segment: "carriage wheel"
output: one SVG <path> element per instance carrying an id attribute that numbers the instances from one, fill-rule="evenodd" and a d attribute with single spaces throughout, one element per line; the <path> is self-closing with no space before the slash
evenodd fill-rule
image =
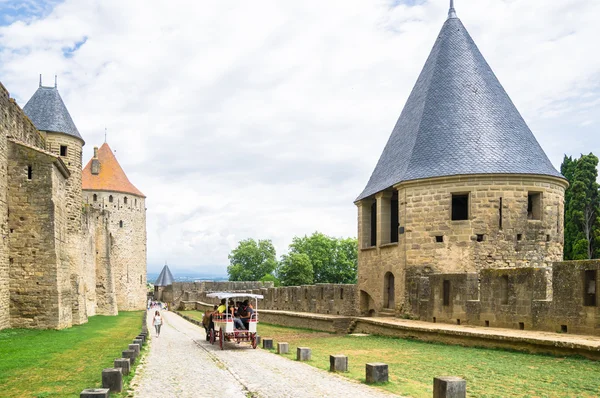
<path id="1" fill-rule="evenodd" d="M 253 349 L 256 349 L 257 345 L 256 333 L 253 333 L 251 336 L 251 344 Z"/>
<path id="2" fill-rule="evenodd" d="M 215 341 L 215 331 L 216 330 L 212 329 L 209 331 L 209 335 L 210 343 L 214 345 Z"/>
<path id="3" fill-rule="evenodd" d="M 223 329 L 220 329 L 219 334 L 219 341 L 220 349 L 223 350 L 224 344 L 224 333 Z"/>

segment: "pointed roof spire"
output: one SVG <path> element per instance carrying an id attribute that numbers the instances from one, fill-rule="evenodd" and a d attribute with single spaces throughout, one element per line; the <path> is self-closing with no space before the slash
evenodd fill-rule
<path id="1" fill-rule="evenodd" d="M 24 113 L 28 116 L 38 130 L 61 133 L 75 137 L 83 141 L 83 140 L 68 111 L 56 87 L 56 79 L 54 87 L 48 87 L 42 86 L 42 77 L 40 73 L 40 80 L 39 87 L 23 108 Z"/>
<path id="2" fill-rule="evenodd" d="M 448 18 L 445 22 L 366 187 L 356 200 L 361 200 L 406 181 L 447 176 L 483 174 L 520 174 L 543 175 L 565 179 L 554 167 L 465 28 L 459 18 Z"/>
<path id="3" fill-rule="evenodd" d="M 109 191 L 125 193 L 136 195 L 140 197 L 146 196 L 134 186 L 128 179 L 108 144 L 104 143 L 97 152 L 97 156 L 89 161 L 82 172 L 82 190 L 105 191 Z M 93 167 L 94 160 L 99 163 L 98 170 Z"/>
<path id="4" fill-rule="evenodd" d="M 156 286 L 167 286 L 173 284 L 174 280 L 174 278 L 168 266 L 167 267 L 166 263 L 154 284 Z"/>
<path id="5" fill-rule="evenodd" d="M 450 6 L 448 14 L 448 19 L 455 18 L 457 18 L 456 12 L 454 6 L 454 0 L 450 0 Z"/>

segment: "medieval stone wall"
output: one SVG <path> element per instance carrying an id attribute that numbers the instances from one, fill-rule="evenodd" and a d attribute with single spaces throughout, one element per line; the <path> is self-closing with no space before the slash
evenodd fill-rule
<path id="1" fill-rule="evenodd" d="M 366 199 L 358 203 L 359 244 L 360 242 L 358 280 L 362 313 L 390 308 L 398 313 L 413 311 L 408 302 L 409 287 L 407 281 L 421 275 L 433 273 L 472 272 L 488 268 L 546 266 L 553 262 L 562 260 L 563 242 L 563 205 L 566 182 L 557 178 L 538 176 L 499 175 L 470 176 L 439 178 L 402 183 L 397 186 L 399 230 L 398 242 L 391 242 L 390 208 L 392 192 L 381 192 L 374 198 Z M 459 194 L 468 195 L 468 219 L 452 221 L 452 196 Z M 375 245 L 371 245 L 371 204 L 376 202 L 377 222 L 377 239 Z M 529 195 L 536 196 L 537 215 L 528 211 Z"/>
<path id="2" fill-rule="evenodd" d="M 10 322 L 12 327 L 57 328 L 69 326 L 72 320 L 71 315 L 72 298 L 70 293 L 68 256 L 64 249 L 63 243 L 66 238 L 67 215 L 63 208 L 66 198 L 66 179 L 54 165 L 56 158 L 35 148 L 11 142 L 9 146 L 8 172 L 9 182 L 9 230 Z"/>
<path id="3" fill-rule="evenodd" d="M 64 205 L 67 216 L 67 233 L 65 244 L 71 271 L 71 288 L 73 292 L 73 324 L 81 324 L 87 322 L 87 303 L 85 282 L 94 272 L 93 268 L 85 269 L 83 262 L 82 233 L 81 221 L 82 203 L 81 187 L 82 183 L 82 148 L 83 142 L 79 139 L 69 135 L 47 132 L 46 149 L 61 157 L 71 174 L 66 183 L 67 199 Z M 66 154 L 61 154 L 61 145 L 66 150 Z"/>
<path id="4" fill-rule="evenodd" d="M 257 303 L 261 309 L 336 315 L 352 316 L 357 314 L 356 291 L 356 284 L 322 284 L 286 287 L 272 287 L 272 282 L 265 282 L 269 287 L 252 286 L 263 282 L 210 282 L 180 283 L 176 282 L 163 291 L 164 298 L 174 297 L 172 301 L 166 301 L 174 304 L 176 309 L 181 301 L 200 301 L 208 303 L 217 304 L 220 300 L 207 297 L 208 293 L 218 291 L 236 291 L 263 295 L 265 297 Z"/>
<path id="5" fill-rule="evenodd" d="M 14 137 L 25 143 L 42 148 L 44 147 L 44 136 L 34 128 L 32 123 L 24 114 L 21 109 L 10 96 L 8 90 L 0 83 L 0 132 L 0 255 L 0 330 L 10 326 L 9 307 L 10 298 L 9 287 L 9 238 L 8 215 L 8 141 L 7 137 Z"/>
<path id="6" fill-rule="evenodd" d="M 600 272 L 600 260 L 556 262 L 549 267 L 534 267 L 491 269 L 484 269 L 476 273 L 433 274 L 426 277 L 420 277 L 412 282 L 423 287 L 417 293 L 411 294 L 410 299 L 412 304 L 418 301 L 417 309 L 419 319 L 432 322 L 437 322 L 529 330 L 540 330 L 554 332 L 600 335 L 598 325 L 600 321 L 600 301 L 595 289 L 598 285 Z"/>
<path id="7" fill-rule="evenodd" d="M 110 245 L 110 263 L 117 303 L 119 310 L 137 310 L 145 308 L 146 304 L 146 218 L 145 199 L 135 195 L 115 192 L 93 191 L 83 191 L 84 202 L 93 209 L 105 211 Z"/>

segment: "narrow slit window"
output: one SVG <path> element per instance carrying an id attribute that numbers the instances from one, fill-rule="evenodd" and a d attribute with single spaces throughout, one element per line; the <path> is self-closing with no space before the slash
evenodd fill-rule
<path id="1" fill-rule="evenodd" d="M 541 192 L 528 192 L 528 196 L 527 219 L 530 220 L 541 220 Z"/>
<path id="2" fill-rule="evenodd" d="M 503 209 L 503 199 L 501 196 L 499 199 L 499 229 L 502 230 L 503 226 L 503 218 L 502 220 L 503 213 L 502 215 Z"/>
<path id="3" fill-rule="evenodd" d="M 452 194 L 452 210 L 451 208 L 452 216 L 452 220 L 468 220 L 469 214 L 469 193 L 465 194 Z"/>
<path id="4" fill-rule="evenodd" d="M 119 227 L 122 228 L 123 226 L 123 222 L 121 219 L 119 222 Z"/>
<path id="5" fill-rule="evenodd" d="M 501 292 L 500 303 L 504 305 L 508 304 L 508 275 L 503 275 L 500 280 L 501 284 Z"/>
<path id="6" fill-rule="evenodd" d="M 393 195 L 390 202 L 391 207 L 390 216 L 390 242 L 393 243 L 398 242 L 399 215 L 398 212 L 398 195 L 396 190 Z"/>
<path id="7" fill-rule="evenodd" d="M 96 202 L 97 200 L 97 194 L 93 194 L 93 201 Z"/>
<path id="8" fill-rule="evenodd" d="M 443 305 L 445 306 L 449 306 L 450 302 L 450 281 L 448 280 L 444 280 L 443 283 Z"/>
<path id="9" fill-rule="evenodd" d="M 596 292 L 597 270 L 586 270 L 584 274 L 584 306 L 596 306 Z"/>
<path id="10" fill-rule="evenodd" d="M 28 165 L 27 170 L 27 176 L 28 180 L 32 180 L 32 166 L 30 165 Z"/>
<path id="11" fill-rule="evenodd" d="M 127 204 L 128 202 L 128 198 L 126 197 L 124 197 L 124 204 Z"/>
<path id="12" fill-rule="evenodd" d="M 60 156 L 67 156 L 67 146 L 63 145 L 61 145 L 60 148 Z"/>
<path id="13" fill-rule="evenodd" d="M 371 206 L 371 227 L 370 246 L 376 246 L 377 242 L 377 206 L 375 201 Z"/>
<path id="14" fill-rule="evenodd" d="M 112 203 L 113 201 L 113 197 L 111 194 L 109 197 L 109 202 Z"/>

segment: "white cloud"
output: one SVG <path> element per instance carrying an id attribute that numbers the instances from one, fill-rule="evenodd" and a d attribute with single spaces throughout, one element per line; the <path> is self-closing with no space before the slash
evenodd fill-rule
<path id="1" fill-rule="evenodd" d="M 37 74 L 42 73 L 47 84 L 58 73 L 59 89 L 86 143 L 83 162 L 90 158 L 93 146 L 103 143 L 104 126 L 108 127 L 108 140 L 132 182 L 148 196 L 148 258 L 151 271 L 167 260 L 174 269 L 216 266 L 224 273 L 228 253 L 239 240 L 249 237 L 272 239 L 281 254 L 294 236 L 318 231 L 337 236 L 356 235 L 356 209 L 352 202 L 365 185 L 447 14 L 447 1 L 429 0 L 410 6 L 392 1 L 226 2 L 67 0 L 41 19 L 17 21 L 0 29 L 0 77 L 22 106 L 37 88 Z M 564 153 L 600 152 L 599 141 L 593 129 L 600 112 L 600 61 L 596 49 L 600 26 L 594 19 L 600 14 L 600 2 L 581 0 L 550 2 L 543 0 L 458 0 L 455 5 L 461 19 L 557 168 Z M 62 53 L 85 40 L 84 44 L 66 58 Z"/>

